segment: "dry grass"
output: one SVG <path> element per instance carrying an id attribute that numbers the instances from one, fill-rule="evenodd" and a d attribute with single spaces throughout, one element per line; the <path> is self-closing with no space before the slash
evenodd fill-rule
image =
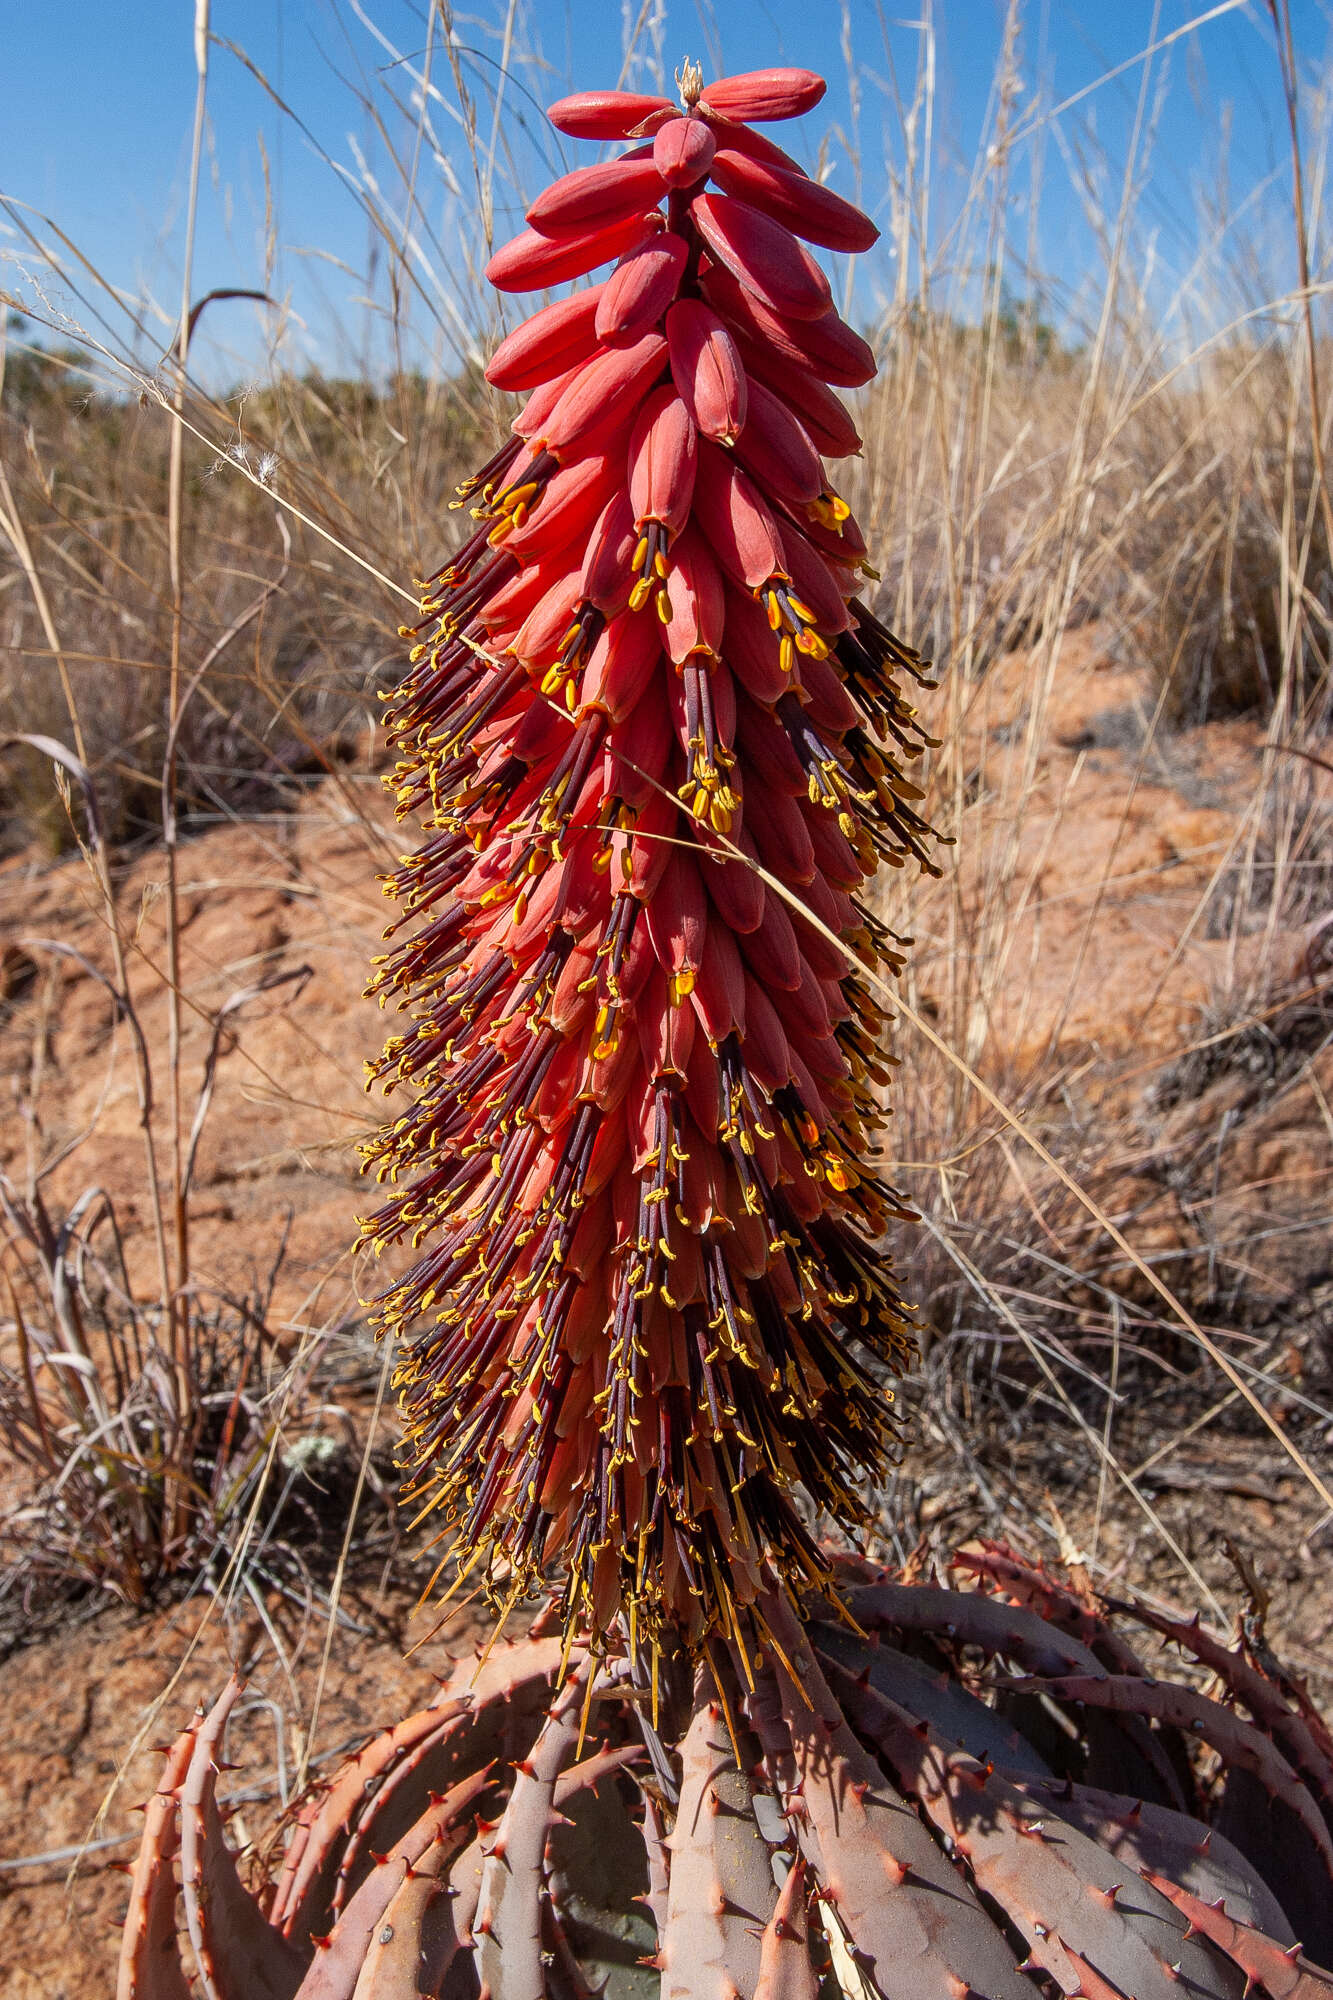
<path id="1" fill-rule="evenodd" d="M 885 912 L 920 941 L 906 979 L 893 1154 L 925 1223 L 897 1244 L 932 1342 L 918 1399 L 982 1520 L 1060 1543 L 1038 1470 L 995 1481 L 1019 1429 L 1044 1426 L 1056 1459 L 1077 1466 L 1096 1533 L 1115 1505 L 1152 1524 L 1160 1587 L 1198 1593 L 1200 1572 L 1134 1470 L 1119 1433 L 1145 1409 L 1182 1436 L 1202 1411 L 1263 1428 L 1149 1280 L 1162 1269 L 1210 1342 L 1245 1333 L 1244 1382 L 1308 1446 L 1333 1417 L 1313 1356 L 1297 1403 L 1284 1403 L 1282 1296 L 1234 1281 L 1248 1261 L 1243 1210 L 1224 1234 L 1163 1247 L 1141 1174 L 1173 1085 L 1145 1108 L 1143 1058 L 1158 1071 L 1201 1043 L 1234 1068 L 1259 1032 L 1293 1044 L 1292 1069 L 1308 1082 L 1327 1043 L 1327 959 L 1310 953 L 1330 881 L 1326 755 L 1333 606 L 1323 455 L 1310 412 L 1327 410 L 1330 362 L 1297 275 L 1280 298 L 1254 294 L 1256 259 L 1235 215 L 1201 219 L 1196 256 L 1167 303 L 1148 279 L 1138 152 L 1118 162 L 1097 219 L 1103 263 L 1056 329 L 1021 302 L 1042 296 L 1041 275 L 1008 238 L 1013 179 L 1052 124 L 1020 82 L 1015 7 L 972 180 L 945 228 L 928 223 L 934 175 L 931 63 L 906 90 L 900 174 L 871 196 L 895 250 L 893 286 L 874 327 L 885 369 L 862 411 L 866 448 L 848 490 L 884 567 L 879 608 L 940 664 L 927 795 L 964 859 L 932 888 L 886 883 Z M 31 292 L 10 341 L 2 419 L 0 732 L 56 737 L 89 771 L 107 834 L 102 965 L 134 935 L 135 914 L 118 900 L 132 855 L 160 831 L 170 753 L 185 826 L 271 814 L 276 857 L 283 817 L 315 782 L 358 838 L 367 881 L 388 852 L 382 812 L 367 801 L 375 696 L 396 674 L 406 585 L 440 557 L 452 481 L 498 435 L 506 414 L 471 366 L 494 329 L 475 275 L 525 165 L 509 156 L 494 69 L 465 61 L 437 9 L 426 50 L 391 64 L 369 109 L 401 174 L 359 188 L 382 255 L 376 311 L 399 366 L 375 384 L 286 375 L 229 401 L 170 371 L 146 377 L 113 339 L 52 353 L 70 334 Z M 1201 725 L 1239 714 L 1246 748 L 1230 830 L 1194 860 L 1159 984 L 1114 1047 L 1079 1029 L 1111 910 L 1173 894 L 1169 862 L 1130 855 L 1136 800 L 1171 777 L 1208 803 L 1219 787 Z M 164 1353 L 191 1280 L 181 1158 L 180 1063 L 155 1047 L 157 1156 L 146 1165 L 166 1244 L 152 1315 Z M 1060 991 L 1037 995 L 1045 870 L 1084 823 L 1083 773 L 1105 751 L 1109 827 L 1086 872 Z M 1099 656 L 1142 674 L 1136 712 L 1058 761 L 1078 631 L 1095 619 Z M 68 853 L 80 822 L 51 787 L 51 759 L 28 743 L 5 753 L 4 840 Z M 1301 161 L 1303 248 L 1316 289 L 1327 262 L 1324 158 Z M 1202 940 L 1215 947 L 1204 968 L 1209 1013 L 1170 1012 L 1171 976 Z M 344 950 L 373 950 L 372 933 L 320 884 L 304 883 Z M 1023 1149 L 1032 1137 L 1131 1242 L 1138 1269 L 1062 1179 Z M 451 154 L 462 197 L 441 210 L 427 189 L 432 162 Z M 113 292 L 86 272 L 69 284 L 92 329 Z M 269 1079 L 272 1105 L 312 1122 L 299 1082 Z M 217 1004 L 187 994 L 197 1040 L 216 1032 Z M 900 1536 L 924 1518 L 900 1485 L 889 1511 Z M 1322 91 L 1303 81 L 1305 130 L 1325 131 Z M 426 78 L 458 112 L 456 143 L 431 97 L 410 97 Z M 1146 147 L 1156 67 L 1148 61 L 1135 148 Z M 175 738 L 170 735 L 173 613 L 180 629 Z M 254 1512 L 231 1552 L 243 1576 Z M 163 978 L 166 959 L 148 954 L 135 976 Z M 181 591 L 174 602 L 171 546 L 179 532 Z M 173 510 L 171 437 L 183 470 Z M 366 1050 L 337 1051 L 350 1078 Z M 1301 1533 L 1321 1517 L 1307 1492 Z"/>

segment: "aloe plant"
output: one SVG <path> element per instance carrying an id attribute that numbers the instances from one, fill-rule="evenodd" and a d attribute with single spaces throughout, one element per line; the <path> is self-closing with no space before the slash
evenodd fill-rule
<path id="1" fill-rule="evenodd" d="M 923 670 L 862 599 L 866 546 L 823 466 L 860 445 L 833 388 L 868 380 L 875 358 L 833 307 L 826 275 L 803 245 L 864 249 L 874 228 L 752 127 L 809 109 L 824 86 L 806 71 L 764 71 L 707 86 L 687 68 L 680 103 L 610 91 L 563 100 L 550 116 L 571 135 L 640 143 L 547 189 L 489 271 L 502 289 L 552 287 L 618 259 L 611 277 L 542 309 L 500 345 L 487 373 L 499 388 L 531 392 L 507 442 L 466 486 L 477 528 L 426 586 L 411 670 L 390 707 L 400 814 L 425 821 L 425 842 L 388 885 L 400 905 L 376 987 L 405 1010 L 375 1074 L 408 1102 L 370 1155 L 389 1191 L 367 1234 L 413 1258 L 377 1302 L 382 1328 L 400 1340 L 410 1494 L 441 1523 L 446 1558 L 503 1606 L 555 1586 L 527 1638 L 499 1639 L 298 1806 L 273 1877 L 247 1884 L 225 1837 L 215 1784 L 235 1683 L 174 1744 L 148 1814 L 121 1954 L 119 2000 L 185 2000 L 189 1966 L 205 2000 L 571 2000 L 597 1989 L 664 2000 L 1050 2000 L 1239 2000 L 1257 1982 L 1275 2000 L 1332 1996 L 1333 1742 L 1301 1689 L 1267 1659 L 1131 1603 L 1117 1616 L 997 1547 L 969 1554 L 972 1589 L 906 1584 L 834 1556 L 812 1528 L 813 1508 L 854 1530 L 897 1438 L 889 1377 L 913 1347 L 910 1320 L 875 1243 L 898 1197 L 867 1162 L 885 1075 L 877 974 L 900 965 L 899 944 L 859 900 L 879 860 L 935 866 L 905 765 L 928 741 L 899 682 Z M 1215 1697 L 1144 1667 L 1128 1634 L 1171 1639 L 1217 1682 Z"/>

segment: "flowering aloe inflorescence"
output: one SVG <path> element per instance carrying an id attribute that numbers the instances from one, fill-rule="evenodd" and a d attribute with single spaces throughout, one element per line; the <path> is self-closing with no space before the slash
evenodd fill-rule
<path id="1" fill-rule="evenodd" d="M 901 942 L 857 900 L 880 860 L 933 865 L 905 765 L 927 740 L 897 679 L 922 667 L 858 598 L 867 548 L 822 462 L 856 453 L 860 437 L 832 386 L 869 381 L 874 354 L 839 315 L 810 245 L 855 252 L 875 241 L 874 226 L 752 127 L 816 104 L 824 83 L 806 71 L 761 71 L 708 86 L 687 66 L 680 102 L 613 91 L 571 97 L 551 108 L 552 123 L 577 138 L 635 141 L 620 158 L 568 174 L 540 196 L 487 273 L 501 291 L 549 288 L 616 260 L 611 276 L 541 309 L 499 345 L 486 374 L 498 389 L 531 393 L 501 450 L 459 490 L 478 526 L 424 589 L 411 671 L 391 700 L 398 815 L 423 818 L 427 838 L 388 884 L 400 907 L 372 989 L 406 1011 L 372 1075 L 413 1101 L 369 1151 L 390 1196 L 366 1226 L 377 1246 L 408 1244 L 417 1259 L 378 1302 L 383 1327 L 409 1336 L 397 1374 L 409 1426 L 410 1491 L 441 1514 L 464 1569 L 513 1594 L 562 1565 L 570 1628 L 725 1637 L 773 1580 L 818 1583 L 827 1568 L 797 1496 L 853 1523 L 896 1438 L 887 1374 L 911 1351 L 911 1326 L 875 1241 L 900 1199 L 866 1163 L 887 1074 L 881 1013 L 865 974 L 898 969 Z"/>

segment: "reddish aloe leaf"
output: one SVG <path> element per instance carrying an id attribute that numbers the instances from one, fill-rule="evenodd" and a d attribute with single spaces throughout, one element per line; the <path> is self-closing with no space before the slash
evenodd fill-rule
<path id="1" fill-rule="evenodd" d="M 1286 1947 L 1295 1939 L 1278 1898 L 1242 1853 L 1228 1840 L 1198 1820 L 1159 1805 L 1065 1781 L 1041 1781 L 1005 1771 L 1005 1777 L 1036 1802 L 1077 1827 L 1117 1859 L 1126 1859 L 1138 1874 L 1164 1875 L 1189 1893 L 1213 1903 L 1221 1896 L 1238 1918 L 1275 1938 Z"/>
<path id="2" fill-rule="evenodd" d="M 1234 1713 L 1188 1687 L 1130 1676 L 1104 1674 L 1097 1676 L 1033 1677 L 1011 1683 L 1018 1688 L 1046 1693 L 1055 1699 L 1159 1721 L 1211 1745 L 1229 1764 L 1253 1775 L 1270 1798 L 1278 1799 L 1298 1817 L 1329 1880 L 1333 1885 L 1333 1839 L 1311 1795 L 1271 1740 Z"/>
<path id="3" fill-rule="evenodd" d="M 306 1958 L 267 1921 L 237 1873 L 235 1858 L 226 1841 L 215 1795 L 226 1723 L 242 1685 L 233 1678 L 196 1732 L 190 1763 L 180 1793 L 180 1859 L 182 1892 L 186 1921 L 202 1990 L 207 2000 L 291 2000 L 301 1984 Z"/>
<path id="4" fill-rule="evenodd" d="M 1192 1929 L 1210 1940 L 1246 1974 L 1246 1992 L 1252 1982 L 1258 1982 L 1276 2000 L 1326 2000 L 1333 1991 L 1333 1976 L 1305 1959 L 1296 1946 L 1287 1947 L 1238 1920 L 1217 1904 L 1203 1902 L 1164 1877 L 1151 1877 L 1154 1887 L 1173 1903 Z"/>
<path id="5" fill-rule="evenodd" d="M 1071 1994 L 1079 1988 L 1070 1953 L 1078 1954 L 1134 2000 L 1177 2000 L 1176 1981 L 1182 1976 L 1195 1992 L 1222 2000 L 1240 2000 L 1233 1983 L 1211 1955 L 1189 1941 L 1170 1904 L 1130 1872 L 1101 1846 L 964 1753 L 952 1751 L 876 1690 L 862 1689 L 836 1668 L 832 1684 L 861 1731 L 870 1734 L 902 1787 L 920 1802 L 931 1822 L 968 1867 L 978 1887 L 1008 1914 L 1027 1940 L 1031 1955 Z"/>
<path id="6" fill-rule="evenodd" d="M 1250 1711 L 1256 1724 L 1270 1735 L 1323 1808 L 1326 1820 L 1333 1814 L 1333 1759 L 1319 1718 L 1289 1705 L 1280 1688 L 1240 1650 L 1229 1649 L 1204 1631 L 1198 1614 L 1190 1621 L 1173 1618 L 1138 1600 L 1122 1608 L 1140 1622 L 1178 1645 L 1211 1670 Z"/>
<path id="7" fill-rule="evenodd" d="M 755 1820 L 749 1783 L 738 1767 L 722 1707 L 708 1700 L 705 1682 L 697 1699 L 693 1720 L 681 1749 L 682 1769 L 681 1795 L 670 1845 L 671 1862 L 666 1921 L 661 1943 L 662 2000 L 730 2000 L 734 1994 L 754 1994 L 760 1971 L 760 1941 L 774 1909 L 777 1894 L 767 1848 Z"/>
<path id="8" fill-rule="evenodd" d="M 130 1903 L 123 1926 L 117 1977 L 116 2000 L 189 2000 L 189 1989 L 180 1958 L 176 1924 L 176 1888 L 172 1862 L 178 1846 L 178 1794 L 191 1762 L 201 1715 L 169 1747 L 159 1785 L 146 1805 L 142 1837 L 131 1876 Z"/>
<path id="9" fill-rule="evenodd" d="M 388 1906 L 412 1870 L 436 1848 L 442 1849 L 437 1866 L 447 1867 L 450 1857 L 465 1846 L 471 1821 L 465 1817 L 490 1784 L 490 1772 L 486 1768 L 461 1780 L 442 1797 L 433 1798 L 427 1809 L 389 1853 L 379 1857 L 326 1938 L 316 1941 L 315 1956 L 298 1989 L 299 2000 L 351 2000 L 375 1931 L 384 1927 Z"/>
<path id="10" fill-rule="evenodd" d="M 669 1899 L 670 1851 L 660 1809 L 651 1794 L 645 1793 L 643 1808 L 643 1828 L 648 1867 L 649 1884 L 646 1900 L 660 1940 L 666 1928 Z"/>
<path id="11" fill-rule="evenodd" d="M 816 2000 L 819 1984 L 811 1956 L 806 1917 L 806 1903 L 809 1892 L 806 1865 L 799 1856 L 791 1866 L 761 1941 L 759 1970 L 753 2000 Z"/>
<path id="12" fill-rule="evenodd" d="M 849 1610 L 859 1626 L 935 1635 L 958 1644 L 977 1647 L 988 1656 L 1005 1656 L 1034 1674 L 1056 1675 L 1097 1671 L 1097 1660 L 1081 1642 L 1067 1638 L 1034 1613 L 1008 1606 L 983 1593 L 963 1593 L 943 1588 L 885 1583 L 855 1586 L 844 1595 Z"/>
<path id="13" fill-rule="evenodd" d="M 392 1895 L 379 1922 L 373 1927 L 353 1993 L 353 2000 L 420 2000 L 421 1994 L 435 1994 L 462 1947 L 452 1922 L 452 1905 L 446 1877 L 447 1860 L 453 1848 L 447 1836 L 432 1843 Z"/>
<path id="14" fill-rule="evenodd" d="M 820 1621 L 810 1624 L 810 1639 L 825 1673 L 835 1666 L 892 1698 L 974 1756 L 1000 1766 L 1012 1779 L 1019 1771 L 1036 1780 L 1050 1776 L 1049 1767 L 1014 1725 L 961 1685 L 955 1673 L 933 1668 L 881 1641 L 877 1632 L 872 1644 L 845 1627 Z"/>
<path id="15" fill-rule="evenodd" d="M 981 1577 L 1020 1605 L 1030 1605 L 1046 1623 L 1075 1637 L 1097 1657 L 1102 1665 L 1120 1673 L 1143 1673 L 1142 1665 L 1131 1647 L 1098 1610 L 1040 1567 L 1025 1562 L 1006 1546 L 992 1542 L 958 1551 L 950 1566 Z"/>
<path id="16" fill-rule="evenodd" d="M 383 1774 L 423 1741 L 436 1737 L 451 1715 L 467 1712 L 460 1701 L 451 1710 L 423 1709 L 374 1739 L 353 1760 L 342 1767 L 329 1791 L 303 1814 L 299 1835 L 289 1844 L 270 1910 L 270 1922 L 302 1942 L 310 1924 L 322 1921 L 329 1904 L 319 1902 L 321 1878 L 336 1876 L 344 1839 L 367 1795 L 376 1793 Z M 332 1881 L 326 1893 L 332 1895 Z"/>
<path id="17" fill-rule="evenodd" d="M 590 1669 L 584 1660 L 573 1669 L 557 1696 L 528 1757 L 517 1767 L 510 1795 L 484 1867 L 474 1930 L 480 1942 L 476 1962 L 484 2000 L 543 2000 L 541 1897 L 544 1853 L 553 1810 L 556 1783 L 566 1759 L 576 1748 Z"/>
<path id="18" fill-rule="evenodd" d="M 1016 1966 L 1005 1940 L 907 1803 L 855 1739 L 818 1668 L 801 1629 L 785 1602 L 765 1600 L 764 1616 L 784 1656 L 774 1667 L 782 1718 L 789 1738 L 787 1789 L 800 1799 L 800 1845 L 883 2000 L 956 2000 L 960 1991 L 983 1993 L 995 2000 L 1033 2000 L 1033 1988 Z"/>

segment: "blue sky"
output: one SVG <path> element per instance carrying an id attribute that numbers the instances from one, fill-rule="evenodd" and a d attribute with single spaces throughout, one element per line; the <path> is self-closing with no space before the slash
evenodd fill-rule
<path id="1" fill-rule="evenodd" d="M 1280 289 L 1293 282 L 1286 190 L 1287 134 L 1266 8 L 1255 2 L 1221 11 L 1166 0 L 1033 0 L 1023 9 L 1018 117 L 1033 127 L 1017 152 L 1007 216 L 1011 282 L 1024 291 L 1029 248 L 1054 312 L 1076 325 L 1081 285 L 1099 258 L 1079 184 L 1100 182 L 1099 205 L 1114 209 L 1137 118 L 1147 114 L 1153 141 L 1142 153 L 1134 243 L 1167 298 L 1196 253 L 1202 213 L 1226 197 L 1244 213 L 1258 267 L 1235 282 Z M 426 0 L 212 0 L 212 34 L 242 49 L 300 121 L 297 125 L 234 52 L 214 45 L 194 288 L 270 285 L 289 307 L 280 332 L 282 358 L 342 370 L 387 360 L 386 320 L 363 301 L 382 292 L 385 265 L 351 182 L 371 183 L 395 210 L 414 142 L 410 109 L 428 36 Z M 149 303 L 139 352 L 147 360 L 168 338 L 179 294 L 193 90 L 193 0 L 64 0 L 59 9 L 27 0 L 0 0 L 7 75 L 0 89 L 0 190 L 48 243 L 48 217 L 129 300 Z M 861 185 L 881 221 L 904 150 L 901 110 L 925 47 L 921 0 L 891 8 L 856 0 L 646 0 L 640 83 L 658 46 L 671 66 L 689 51 L 711 72 L 791 61 L 829 74 L 829 98 L 785 141 L 813 166 L 824 143 L 831 186 L 856 193 L 851 151 L 860 149 Z M 625 27 L 641 4 L 518 3 L 496 164 L 513 148 L 515 173 L 529 190 L 582 155 L 544 130 L 535 107 L 569 87 L 616 83 Z M 944 282 L 964 308 L 969 277 L 949 240 L 989 113 L 1004 12 L 997 0 L 935 0 L 934 216 Z M 412 306 L 414 358 L 451 358 L 461 343 L 442 295 L 457 281 L 476 218 L 452 77 L 435 29 L 432 114 L 442 160 L 423 150 L 417 169 L 428 301 Z M 281 323 L 250 304 L 221 304 L 206 314 L 196 361 L 215 382 L 260 372 Z M 463 73 L 479 100 L 483 151 L 491 144 L 488 90 L 500 72 L 506 0 L 477 0 L 454 14 Z M 1292 0 L 1299 61 L 1309 84 L 1325 71 L 1332 45 L 1326 0 Z M 20 295 L 37 266 L 12 215 L 0 218 L 1 284 Z M 856 298 L 863 318 L 894 283 L 888 252 L 872 255 Z M 95 286 L 44 287 L 50 309 L 86 324 Z M 498 185 L 496 235 L 519 226 L 513 193 Z M 266 156 L 275 220 L 272 267 L 266 267 Z M 131 339 L 131 320 L 109 309 L 120 345 Z M 1032 114 L 1039 93 L 1046 108 L 1079 98 L 1056 117 Z M 1147 68 L 1135 59 L 1155 41 L 1169 41 Z M 1038 223 L 1028 224 L 1033 187 L 1040 189 Z"/>

